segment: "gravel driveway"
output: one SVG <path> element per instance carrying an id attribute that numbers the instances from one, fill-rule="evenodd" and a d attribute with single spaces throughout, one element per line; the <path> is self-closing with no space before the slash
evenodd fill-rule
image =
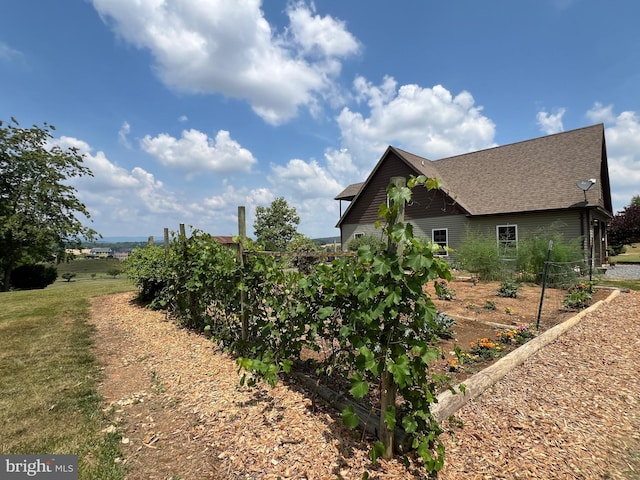
<path id="1" fill-rule="evenodd" d="M 640 265 L 634 264 L 616 264 L 608 268 L 605 274 L 605 278 L 628 279 L 640 279 Z"/>

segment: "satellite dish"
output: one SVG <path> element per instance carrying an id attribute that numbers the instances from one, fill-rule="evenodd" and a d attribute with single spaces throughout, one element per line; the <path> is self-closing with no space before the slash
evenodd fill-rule
<path id="1" fill-rule="evenodd" d="M 596 183 L 596 179 L 590 179 L 588 180 L 583 180 L 576 182 L 576 184 L 579 188 L 585 192 L 591 189 Z"/>

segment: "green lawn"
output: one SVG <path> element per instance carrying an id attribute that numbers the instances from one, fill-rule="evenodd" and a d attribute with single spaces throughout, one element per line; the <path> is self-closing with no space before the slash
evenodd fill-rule
<path id="1" fill-rule="evenodd" d="M 92 348 L 94 328 L 88 323 L 90 297 L 132 290 L 131 284 L 123 279 L 104 278 L 92 281 L 72 282 L 57 282 L 42 290 L 6 292 L 0 293 L 0 336 L 2 348 L 0 352 L 0 454 L 79 454 L 79 479 L 95 479 L 114 480 L 124 478 L 124 470 L 113 459 L 119 455 L 119 440 L 116 434 L 105 435 L 101 433 L 105 420 L 97 390 L 100 373 Z"/>
<path id="2" fill-rule="evenodd" d="M 103 278 L 114 278 L 107 273 L 113 269 L 123 270 L 122 263 L 119 259 L 96 259 L 78 258 L 69 262 L 54 265 L 58 272 L 58 279 L 62 280 L 62 275 L 67 272 L 76 274 L 72 281 Z"/>
<path id="3" fill-rule="evenodd" d="M 611 257 L 609 257 L 609 262 L 622 263 L 640 263 L 640 251 L 636 251 L 636 249 L 627 253 Z"/>

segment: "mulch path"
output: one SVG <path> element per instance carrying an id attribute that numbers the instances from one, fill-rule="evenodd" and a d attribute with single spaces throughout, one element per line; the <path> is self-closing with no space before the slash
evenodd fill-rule
<path id="1" fill-rule="evenodd" d="M 409 471 L 400 459 L 381 461 L 374 467 L 367 457 L 371 439 L 343 428 L 339 415 L 293 383 L 281 383 L 274 388 L 261 386 L 251 389 L 240 386 L 237 367 L 233 359 L 217 349 L 208 339 L 168 322 L 164 314 L 137 306 L 131 293 L 94 298 L 90 319 L 96 326 L 96 352 L 105 372 L 100 391 L 105 399 L 105 409 L 113 411 L 112 422 L 122 434 L 123 463 L 128 466 L 130 480 L 281 479 L 360 479 L 365 469 L 376 479 L 424 479 L 418 463 L 409 458 Z M 440 479 L 483 479 L 514 478 L 547 479 L 640 479 L 640 292 L 630 292 L 584 317 L 582 321 L 559 339 L 536 354 L 480 397 L 460 410 L 456 419 L 464 425 L 443 436 L 448 457 Z"/>

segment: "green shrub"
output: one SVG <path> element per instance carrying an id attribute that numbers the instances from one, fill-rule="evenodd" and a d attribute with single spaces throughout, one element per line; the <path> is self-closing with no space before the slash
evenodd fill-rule
<path id="1" fill-rule="evenodd" d="M 166 305 L 166 301 L 162 296 L 163 291 L 167 287 L 171 274 L 168 264 L 168 260 L 166 255 L 164 249 L 158 246 L 144 246 L 146 247 L 134 249 L 129 256 L 123 263 L 124 270 L 128 278 L 138 288 L 138 298 L 145 302 L 150 302 L 151 308 L 159 308 Z"/>
<path id="2" fill-rule="evenodd" d="M 373 252 L 377 252 L 384 251 L 387 247 L 387 243 L 382 239 L 380 235 L 375 235 L 367 234 L 360 237 L 350 240 L 347 245 L 347 249 L 351 251 L 357 251 L 363 246 L 369 246 Z"/>
<path id="3" fill-rule="evenodd" d="M 548 280 L 549 285 L 559 285 L 565 283 L 572 283 L 576 276 L 575 268 L 583 259 L 583 254 L 579 238 L 568 241 L 559 231 L 560 224 L 553 224 L 548 227 L 537 230 L 522 236 L 518 244 L 517 269 L 523 280 L 541 282 L 548 253 L 549 241 L 553 240 L 553 245 L 550 260 L 554 264 Z"/>
<path id="4" fill-rule="evenodd" d="M 314 242 L 309 238 L 301 234 L 296 234 L 296 235 L 287 246 L 287 251 L 296 253 L 290 257 L 289 263 L 303 273 L 310 273 L 314 266 L 322 260 L 318 255 L 304 255 L 308 252 L 318 252 L 318 248 Z"/>
<path id="5" fill-rule="evenodd" d="M 32 289 L 42 289 L 51 284 L 57 279 L 57 269 L 54 267 L 41 264 L 28 264 L 17 267 L 11 273 L 10 285 L 14 288 L 27 290 Z"/>
<path id="6" fill-rule="evenodd" d="M 75 276 L 76 278 L 76 274 L 72 272 L 66 272 L 61 275 L 63 279 L 64 279 L 68 282 L 70 282 Z"/>
<path id="7" fill-rule="evenodd" d="M 448 283 L 449 282 L 443 281 L 436 281 L 435 284 L 436 293 L 439 300 L 451 301 L 455 299 L 455 295 L 456 293 L 455 289 L 451 288 Z"/>
<path id="8" fill-rule="evenodd" d="M 504 298 L 516 298 L 518 289 L 519 289 L 519 285 L 511 280 L 507 279 L 503 280 L 497 292 L 497 295 Z"/>
<path id="9" fill-rule="evenodd" d="M 579 310 L 588 307 L 591 303 L 594 291 L 593 284 L 589 282 L 584 283 L 579 283 L 569 288 L 563 302 L 564 308 L 568 310 Z"/>
<path id="10" fill-rule="evenodd" d="M 451 339 L 454 335 L 453 326 L 456 324 L 455 319 L 449 316 L 442 311 L 438 311 L 438 312 L 434 318 L 434 333 L 437 337 Z"/>
<path id="11" fill-rule="evenodd" d="M 457 257 L 457 262 L 461 268 L 468 271 L 479 275 L 482 280 L 496 280 L 501 278 L 502 266 L 498 253 L 495 237 L 493 237 L 468 229 L 465 233 L 460 246 L 456 251 Z"/>

